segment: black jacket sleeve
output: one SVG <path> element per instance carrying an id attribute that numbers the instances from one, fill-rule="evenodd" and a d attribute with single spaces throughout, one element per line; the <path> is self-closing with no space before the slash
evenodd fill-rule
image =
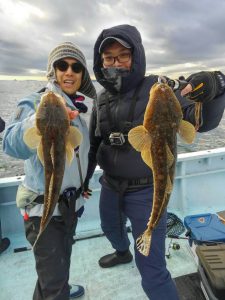
<path id="1" fill-rule="evenodd" d="M 202 109 L 202 125 L 199 129 L 199 132 L 205 132 L 213 129 L 217 127 L 219 124 L 222 118 L 224 112 L 225 106 L 225 93 L 221 94 L 223 95 L 218 96 L 211 101 L 207 102 L 208 103 L 203 104 Z"/>
<path id="2" fill-rule="evenodd" d="M 91 177 L 92 177 L 96 167 L 97 163 L 96 155 L 98 150 L 98 148 L 102 140 L 102 138 L 98 136 L 96 136 L 97 118 L 97 110 L 96 103 L 94 103 L 94 104 L 91 115 L 89 129 L 90 144 L 90 148 L 88 156 L 88 166 L 87 175 L 85 181 L 87 182 L 88 180 L 88 183 Z"/>

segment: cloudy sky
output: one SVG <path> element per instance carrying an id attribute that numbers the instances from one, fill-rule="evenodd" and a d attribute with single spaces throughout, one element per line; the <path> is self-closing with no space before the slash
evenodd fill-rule
<path id="1" fill-rule="evenodd" d="M 86 57 L 90 73 L 93 75 L 92 68 L 93 47 L 96 40 L 101 31 L 112 26 L 126 23 L 137 27 L 141 34 L 146 52 L 147 64 L 147 73 L 162 74 L 175 77 L 190 74 L 197 71 L 218 69 L 225 72 L 225 0 L 122 0 L 118 1 L 114 0 L 38 0 L 34 1 L 24 0 L 0 0 L 0 19 L 1 23 L 0 36 L 0 79 L 7 79 L 12 78 L 23 79 L 27 78 L 40 79 L 44 78 L 45 74 L 48 53 L 59 43 L 63 41 L 72 41 L 79 45 Z"/>

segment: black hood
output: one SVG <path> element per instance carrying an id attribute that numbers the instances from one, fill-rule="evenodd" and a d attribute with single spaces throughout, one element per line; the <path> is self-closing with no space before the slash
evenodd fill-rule
<path id="1" fill-rule="evenodd" d="M 141 35 L 140 34 L 136 27 L 128 25 L 120 25 L 107 29 L 103 30 L 97 39 L 94 48 L 94 65 L 93 69 L 97 80 L 104 88 L 112 92 L 116 92 L 112 84 L 105 79 L 101 69 L 102 67 L 101 55 L 99 52 L 99 48 L 102 41 L 107 37 L 115 37 L 120 38 L 124 40 L 132 46 L 132 65 L 130 73 L 128 76 L 122 78 L 122 83 L 121 87 L 120 92 L 126 92 L 136 87 L 139 83 L 145 76 L 146 67 L 145 52 L 142 43 Z"/>

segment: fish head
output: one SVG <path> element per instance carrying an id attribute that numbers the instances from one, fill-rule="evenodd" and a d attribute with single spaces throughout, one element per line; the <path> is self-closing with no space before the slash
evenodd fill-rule
<path id="1" fill-rule="evenodd" d="M 65 101 L 61 96 L 52 92 L 50 92 L 43 94 L 43 95 L 36 113 L 36 125 L 41 134 L 46 131 L 46 128 L 54 130 L 54 128 L 60 129 L 61 130 L 65 130 L 69 128 L 70 121 L 68 113 L 66 106 Z"/>
<path id="2" fill-rule="evenodd" d="M 165 83 L 158 83 L 158 82 L 153 85 L 151 89 L 148 103 L 145 111 L 144 120 L 144 125 L 146 129 L 150 131 L 152 128 L 152 126 L 162 126 L 166 121 L 166 125 L 171 124 L 171 126 L 178 127 L 183 117 L 182 110 L 179 102 L 176 96 L 171 88 Z"/>
<path id="3" fill-rule="evenodd" d="M 41 98 L 40 104 L 39 106 L 36 114 L 42 116 L 42 118 L 46 117 L 49 114 L 57 114 L 57 116 L 58 116 L 62 115 L 62 111 L 66 112 L 65 100 L 58 94 L 56 94 L 52 92 L 48 92 L 48 93 L 43 94 Z"/>

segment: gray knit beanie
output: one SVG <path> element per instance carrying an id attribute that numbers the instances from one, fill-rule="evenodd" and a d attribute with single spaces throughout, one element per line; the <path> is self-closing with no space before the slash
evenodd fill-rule
<path id="1" fill-rule="evenodd" d="M 85 58 L 79 47 L 74 44 L 71 42 L 65 42 L 60 44 L 51 51 L 48 58 L 47 70 L 47 74 L 46 75 L 49 81 L 50 80 L 54 80 L 56 79 L 54 67 L 53 66 L 55 62 L 63 58 L 73 58 L 80 62 L 84 67 L 84 72 L 81 85 L 78 91 L 87 96 L 91 98 L 96 98 L 96 91 L 94 86 L 91 80 L 89 73 L 87 69 L 86 62 Z"/>

